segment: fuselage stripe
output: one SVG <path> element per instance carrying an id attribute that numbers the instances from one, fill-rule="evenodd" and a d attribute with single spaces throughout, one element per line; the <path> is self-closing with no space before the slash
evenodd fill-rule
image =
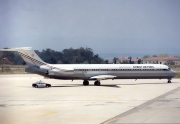
<path id="1" fill-rule="evenodd" d="M 22 56 L 26 58 L 31 60 L 32 61 L 41 65 L 44 65 L 42 63 L 37 60 L 34 59 L 30 57 L 23 54 L 21 54 Z"/>

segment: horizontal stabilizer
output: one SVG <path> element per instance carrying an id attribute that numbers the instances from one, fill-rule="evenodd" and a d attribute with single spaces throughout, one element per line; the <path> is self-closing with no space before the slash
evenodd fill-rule
<path id="1" fill-rule="evenodd" d="M 0 49 L 0 51 L 13 51 L 26 50 L 32 50 L 32 48 L 30 47 L 21 47 L 19 48 L 8 48 Z"/>
<path id="2" fill-rule="evenodd" d="M 26 62 L 28 66 L 39 66 L 46 65 L 48 64 L 44 62 L 34 51 L 31 47 L 22 47 L 20 48 L 8 48 L 0 49 L 0 51 L 17 51 L 19 54 L 24 60 Z"/>
<path id="3" fill-rule="evenodd" d="M 99 76 L 94 76 L 89 79 L 93 79 L 102 80 L 109 79 L 113 79 L 117 76 L 109 75 L 97 75 Z"/>

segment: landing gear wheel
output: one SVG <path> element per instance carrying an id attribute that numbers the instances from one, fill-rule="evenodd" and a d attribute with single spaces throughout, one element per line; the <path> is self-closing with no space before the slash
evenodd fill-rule
<path id="1" fill-rule="evenodd" d="M 99 86 L 100 86 L 100 81 L 96 81 L 95 80 L 94 85 Z"/>
<path id="2" fill-rule="evenodd" d="M 83 83 L 83 85 L 89 85 L 89 81 L 88 80 L 84 80 Z"/>
<path id="3" fill-rule="evenodd" d="M 168 78 L 168 83 L 172 83 L 170 78 L 169 80 Z"/>

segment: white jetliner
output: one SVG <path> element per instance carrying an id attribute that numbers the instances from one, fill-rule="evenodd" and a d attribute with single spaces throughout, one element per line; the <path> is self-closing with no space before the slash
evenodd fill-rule
<path id="1" fill-rule="evenodd" d="M 47 77 L 57 79 L 75 80 L 78 79 L 84 80 L 82 85 L 89 85 L 89 80 L 95 80 L 94 86 L 95 85 L 100 85 L 100 80 L 111 79 L 168 79 L 168 83 L 171 83 L 171 79 L 176 76 L 176 72 L 169 68 L 168 66 L 160 64 L 49 64 L 43 61 L 31 48 L 27 47 L 22 47 L 24 48 L 17 48 L 3 49 L 0 51 L 17 51 L 21 56 L 27 64 L 30 67 L 26 68 L 27 73 L 28 72 L 34 73 Z"/>

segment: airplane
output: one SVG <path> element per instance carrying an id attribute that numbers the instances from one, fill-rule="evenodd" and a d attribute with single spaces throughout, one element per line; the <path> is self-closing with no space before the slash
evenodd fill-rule
<path id="1" fill-rule="evenodd" d="M 20 48 L 13 48 L 1 49 L 0 51 L 17 51 L 27 64 L 28 66 L 29 67 L 24 70 L 27 72 L 33 73 L 41 75 L 45 77 L 57 79 L 72 80 L 83 80 L 83 85 L 89 85 L 89 81 L 91 80 L 95 80 L 94 85 L 99 86 L 101 85 L 100 81 L 102 80 L 111 79 L 141 79 L 167 79 L 169 84 L 170 82 L 171 84 L 171 79 L 176 76 L 176 72 L 172 70 L 172 69 L 165 65 L 159 64 L 49 64 L 43 61 L 34 51 L 31 47 L 22 47 Z"/>

